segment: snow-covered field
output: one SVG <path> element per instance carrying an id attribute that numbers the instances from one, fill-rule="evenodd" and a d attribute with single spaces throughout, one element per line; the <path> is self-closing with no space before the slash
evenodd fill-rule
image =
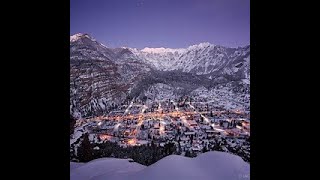
<path id="1" fill-rule="evenodd" d="M 239 156 L 216 151 L 201 154 L 195 158 L 191 158 L 175 155 L 171 155 L 164 158 L 149 167 L 144 166 L 134 162 L 130 162 L 126 159 L 103 158 L 92 161 L 85 164 L 81 163 L 70 163 L 71 172 L 70 177 L 71 180 L 107 180 L 124 180 L 128 179 L 133 180 L 168 180 L 172 179 L 177 180 L 231 180 L 250 179 L 250 165 L 242 160 Z"/>

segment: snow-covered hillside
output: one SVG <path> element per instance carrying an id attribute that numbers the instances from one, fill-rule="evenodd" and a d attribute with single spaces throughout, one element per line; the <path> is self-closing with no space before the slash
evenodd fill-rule
<path id="1" fill-rule="evenodd" d="M 241 180 L 250 179 L 250 168 L 249 164 L 245 162 L 238 156 L 222 152 L 214 151 L 201 154 L 195 158 L 191 158 L 175 155 L 171 155 L 164 158 L 152 165 L 147 167 L 124 159 L 104 158 L 95 160 L 84 164 L 70 163 L 71 170 L 70 179 L 73 180 L 100 180 L 104 179 L 117 180 L 161 180 L 165 179 L 184 180 Z"/>
<path id="2" fill-rule="evenodd" d="M 248 111 L 250 110 L 250 94 L 248 86 L 246 88 L 246 84 L 242 83 L 244 84 L 236 86 L 235 87 L 229 84 L 227 84 L 224 86 L 216 86 L 215 88 L 209 89 L 208 89 L 204 87 L 200 87 L 191 92 L 189 96 L 194 97 L 194 100 L 200 102 L 212 103 L 214 106 L 218 106 L 223 107 L 227 110 L 238 109 L 240 109 Z"/>
<path id="3" fill-rule="evenodd" d="M 177 96 L 174 95 L 174 88 L 168 85 L 160 83 L 157 83 L 157 84 L 150 86 L 146 92 L 144 92 L 144 94 L 147 98 L 152 99 L 159 101 L 162 101 L 168 99 L 173 99 Z"/>

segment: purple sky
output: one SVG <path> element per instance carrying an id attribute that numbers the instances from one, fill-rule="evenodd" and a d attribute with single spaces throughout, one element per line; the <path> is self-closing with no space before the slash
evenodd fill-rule
<path id="1" fill-rule="evenodd" d="M 150 47 L 159 47 L 182 48 L 202 42 L 209 42 L 213 44 L 234 47 L 248 45 L 250 44 L 250 0 L 70 0 L 71 11 L 70 18 L 70 35 L 80 32 L 89 34 L 102 43 L 110 47 L 119 47 L 123 46 L 139 48 Z"/>

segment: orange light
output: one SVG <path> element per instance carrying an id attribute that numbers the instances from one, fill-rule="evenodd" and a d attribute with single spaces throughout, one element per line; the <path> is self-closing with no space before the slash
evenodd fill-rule
<path id="1" fill-rule="evenodd" d="M 134 139 L 130 139 L 128 142 L 129 145 L 135 145 L 136 144 L 136 140 Z"/>
<path id="2" fill-rule="evenodd" d="M 100 133 L 99 138 L 104 141 L 105 140 L 110 140 L 111 138 L 111 136 L 103 134 L 101 134 Z"/>

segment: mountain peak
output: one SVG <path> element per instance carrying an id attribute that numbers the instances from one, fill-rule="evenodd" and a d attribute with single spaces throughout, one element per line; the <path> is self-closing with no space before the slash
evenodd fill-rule
<path id="1" fill-rule="evenodd" d="M 76 33 L 78 34 L 73 34 L 75 35 L 70 36 L 70 43 L 73 42 L 74 42 L 85 39 L 86 38 L 94 42 L 99 44 L 105 48 L 109 48 L 107 46 L 103 44 L 98 42 L 88 34 L 86 33 Z"/>
<path id="2" fill-rule="evenodd" d="M 203 48 L 211 46 L 215 46 L 214 45 L 209 43 L 210 42 L 203 42 L 201 43 L 189 46 L 188 49 Z"/>
<path id="3" fill-rule="evenodd" d="M 70 42 L 74 42 L 79 40 L 80 39 L 84 38 L 88 38 L 94 41 L 95 41 L 89 34 L 85 33 L 79 33 L 75 34 L 71 36 L 70 37 Z"/>

